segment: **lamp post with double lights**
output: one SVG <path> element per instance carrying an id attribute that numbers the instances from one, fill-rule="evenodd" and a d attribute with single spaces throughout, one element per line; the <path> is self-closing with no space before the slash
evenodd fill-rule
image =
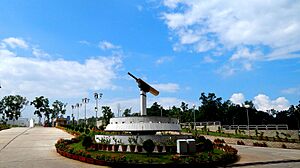
<path id="1" fill-rule="evenodd" d="M 75 105 L 71 105 L 72 111 L 72 116 L 71 114 L 72 118 L 72 123 L 74 127 L 74 110 L 76 106 Z"/>
<path id="2" fill-rule="evenodd" d="M 196 130 L 196 124 L 195 111 L 195 106 L 196 108 L 195 104 L 193 104 L 193 108 L 194 118 L 194 130 Z"/>
<path id="3" fill-rule="evenodd" d="M 243 106 L 246 108 L 247 118 L 247 124 L 248 134 L 250 137 L 250 133 L 249 122 L 249 115 L 248 110 L 250 107 L 250 105 L 246 104 Z"/>
<path id="4" fill-rule="evenodd" d="M 94 97 L 96 101 L 95 111 L 96 113 L 96 118 L 95 116 L 96 120 L 96 126 L 97 124 L 97 119 L 98 105 L 98 100 L 100 100 L 101 99 L 103 94 L 101 93 L 97 94 L 99 93 L 94 93 Z"/>
<path id="5" fill-rule="evenodd" d="M 86 113 L 86 104 L 90 102 L 88 101 L 91 100 L 87 98 L 83 98 L 82 101 L 83 105 L 84 103 L 85 113 L 85 123 L 87 126 Z"/>
<path id="6" fill-rule="evenodd" d="M 76 106 L 77 110 L 78 108 L 77 115 L 77 125 L 79 125 L 79 117 L 80 109 L 82 105 L 81 103 L 77 103 Z"/>

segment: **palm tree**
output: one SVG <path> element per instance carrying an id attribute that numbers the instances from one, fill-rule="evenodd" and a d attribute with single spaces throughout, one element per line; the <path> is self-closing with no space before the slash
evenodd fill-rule
<path id="1" fill-rule="evenodd" d="M 106 126 L 109 122 L 110 118 L 113 118 L 114 116 L 114 112 L 113 114 L 109 106 L 103 106 L 102 108 L 103 118 Z"/>

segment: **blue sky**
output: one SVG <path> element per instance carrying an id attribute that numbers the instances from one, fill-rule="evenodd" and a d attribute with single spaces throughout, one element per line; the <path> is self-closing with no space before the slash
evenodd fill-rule
<path id="1" fill-rule="evenodd" d="M 225 1 L 185 1 L 173 0 L 157 1 L 153 0 L 145 1 L 136 0 L 124 1 L 109 0 L 103 1 L 73 1 L 3 0 L 0 3 L 0 82 L 2 87 L 0 91 L 1 96 L 12 94 L 21 94 L 31 100 L 36 96 L 44 95 L 52 101 L 58 99 L 68 103 L 68 115 L 71 111 L 70 105 L 80 102 L 83 97 L 88 97 L 92 100 L 88 105 L 88 116 L 93 115 L 94 102 L 93 97 L 93 92 L 102 92 L 101 105 L 109 105 L 116 113 L 118 104 L 123 109 L 132 107 L 135 112 L 139 110 L 139 93 L 135 83 L 127 74 L 128 71 L 150 83 L 160 91 L 160 95 L 156 97 L 148 94 L 149 106 L 155 101 L 167 108 L 174 105 L 179 106 L 182 100 L 190 104 L 200 105 L 199 98 L 201 92 L 213 92 L 225 100 L 229 99 L 238 104 L 246 100 L 253 100 L 257 108 L 265 111 L 272 108 L 279 110 L 284 110 L 292 104 L 297 104 L 300 99 L 300 31 L 300 3 L 296 1 Z M 28 107 L 24 112 L 24 116 L 31 117 L 32 108 Z"/>

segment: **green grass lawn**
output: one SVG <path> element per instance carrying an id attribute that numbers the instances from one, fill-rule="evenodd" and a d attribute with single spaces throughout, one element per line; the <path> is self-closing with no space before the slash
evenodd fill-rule
<path id="1" fill-rule="evenodd" d="M 86 150 L 87 151 L 91 154 L 93 158 L 96 158 L 96 155 L 99 154 L 111 154 L 111 156 L 115 156 L 126 155 L 127 160 L 133 160 L 131 161 L 146 163 L 144 162 L 157 163 L 169 163 L 173 162 L 171 160 L 173 154 L 159 153 L 151 153 L 153 154 L 141 153 L 120 152 L 106 151 L 102 151 Z M 77 143 L 71 144 L 72 148 L 73 146 L 75 150 L 81 150 L 85 151 L 85 148 L 82 145 L 80 141 L 79 143 Z"/>
<path id="2" fill-rule="evenodd" d="M 144 153 L 136 153 L 124 152 L 104 151 L 85 150 L 81 143 L 82 141 L 70 145 L 76 150 L 74 151 L 80 150 L 89 152 L 93 158 L 97 158 L 95 157 L 100 154 L 104 154 L 109 155 L 113 157 L 119 157 L 122 155 L 126 155 L 126 160 L 130 161 L 128 162 L 139 163 L 151 163 L 156 164 L 154 163 L 161 164 L 166 164 L 175 162 L 171 158 L 175 156 L 175 154 L 165 153 L 154 153 L 150 154 Z M 214 150 L 209 153 L 211 153 L 215 155 L 220 155 L 224 153 L 223 151 L 218 149 L 214 149 Z M 209 152 L 202 152 L 203 156 L 207 157 L 208 153 Z"/>
<path id="3" fill-rule="evenodd" d="M 283 142 L 281 141 L 289 142 L 293 142 L 300 143 L 300 141 L 296 139 L 288 139 L 280 138 L 280 140 L 277 139 L 273 137 L 268 137 L 262 136 L 264 137 L 256 136 L 249 136 L 245 134 L 239 134 L 241 133 L 236 134 L 232 134 L 228 133 L 218 132 L 206 131 L 198 130 L 196 131 L 188 129 L 182 129 L 182 132 L 185 132 L 195 134 L 216 136 L 221 137 L 225 137 L 241 139 L 245 139 L 260 140 L 274 141 Z M 269 139 L 266 139 L 267 138 Z"/>
<path id="4" fill-rule="evenodd" d="M 202 152 L 198 152 L 194 154 L 186 155 L 182 155 L 171 153 L 159 153 L 155 152 L 150 154 L 144 153 L 119 152 L 110 151 L 106 151 L 90 149 L 86 150 L 82 143 L 85 135 L 83 134 L 76 138 L 74 138 L 80 141 L 76 143 L 75 141 L 70 143 L 71 140 L 59 140 L 56 145 L 56 147 L 64 151 L 89 158 L 91 157 L 97 160 L 101 160 L 106 162 L 110 164 L 133 164 L 146 165 L 150 164 L 161 165 L 167 164 L 165 166 L 174 164 L 179 165 L 187 165 L 192 164 L 196 166 L 202 165 L 203 166 L 226 165 L 235 162 L 237 159 L 237 151 L 229 146 L 230 147 L 226 146 L 222 149 L 217 147 L 212 150 L 207 143 L 204 151 L 201 147 Z M 75 132 L 71 130 L 72 135 Z M 71 132 L 67 128 L 66 131 Z"/>

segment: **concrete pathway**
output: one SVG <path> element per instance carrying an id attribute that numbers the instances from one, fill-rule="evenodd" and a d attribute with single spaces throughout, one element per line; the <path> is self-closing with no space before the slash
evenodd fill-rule
<path id="1" fill-rule="evenodd" d="M 241 157 L 239 161 L 230 167 L 256 168 L 288 168 L 286 167 L 295 168 L 300 168 L 300 150 L 292 149 L 291 149 L 269 148 L 265 147 L 241 146 L 243 145 L 233 145 L 234 148 L 238 149 L 239 154 Z"/>
<path id="2" fill-rule="evenodd" d="M 100 166 L 92 165 L 84 163 L 63 157 L 56 153 L 54 145 L 59 138 L 71 138 L 72 136 L 61 130 L 53 128 L 34 127 L 36 128 L 16 128 L 0 131 L 0 168 L 38 168 L 42 167 L 45 168 L 74 168 L 80 167 L 85 168 L 102 167 Z M 283 167 L 297 168 L 300 167 L 300 150 L 283 149 L 275 148 L 268 148 L 233 145 L 234 147 L 238 149 L 241 156 L 240 161 L 228 167 L 264 168 Z"/>
<path id="3" fill-rule="evenodd" d="M 36 127 L 31 129 L 27 128 L 13 128 L 6 130 L 0 131 L 0 168 L 59 168 L 85 168 L 102 167 L 99 166 L 88 164 L 63 157 L 56 153 L 54 145 L 59 138 L 70 138 L 72 136 L 63 131 L 55 128 L 50 128 Z"/>

